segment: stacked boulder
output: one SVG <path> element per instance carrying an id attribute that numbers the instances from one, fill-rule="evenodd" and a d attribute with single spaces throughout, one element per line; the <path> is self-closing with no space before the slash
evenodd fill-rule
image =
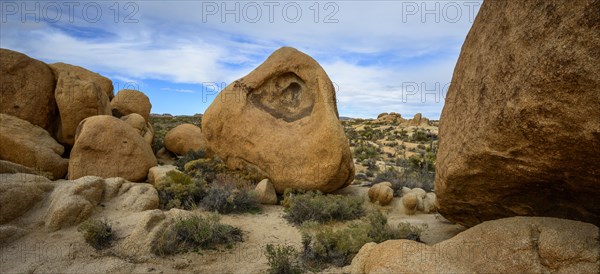
<path id="1" fill-rule="evenodd" d="M 190 151 L 196 151 L 201 150 L 205 151 L 207 147 L 204 137 L 200 128 L 192 124 L 181 124 L 167 132 L 164 138 L 164 145 L 167 150 L 178 155 L 186 155 Z"/>
<path id="2" fill-rule="evenodd" d="M 384 182 L 373 185 L 368 191 L 368 195 L 369 199 L 372 203 L 378 203 L 378 204 L 383 206 L 387 205 L 392 201 L 394 192 L 392 188 L 392 184 L 389 182 Z"/>
<path id="3" fill-rule="evenodd" d="M 402 196 L 401 200 L 406 214 L 411 215 L 415 214 L 416 212 L 431 213 L 436 211 L 436 197 L 435 193 L 431 192 L 427 192 L 420 188 L 415 188 L 411 189 L 404 186 L 401 191 L 402 192 Z"/>
<path id="4" fill-rule="evenodd" d="M 69 178 L 77 178 L 88 175 L 95 175 L 105 177 L 123 177 L 133 181 L 144 181 L 150 167 L 157 164 L 151 149 L 154 134 L 148 120 L 151 105 L 147 96 L 136 90 L 123 90 L 114 97 L 112 80 L 80 67 L 62 63 L 56 63 L 49 65 L 20 53 L 6 49 L 0 49 L 0 117 L 2 125 L 0 132 L 0 159 L 6 172 L 21 171 L 43 175 L 54 180 L 65 178 L 68 170 Z M 83 126 L 85 120 L 91 117 L 106 117 L 94 121 Z M 109 119 L 114 112 L 121 120 Z M 91 131 L 99 136 L 90 136 Z"/>

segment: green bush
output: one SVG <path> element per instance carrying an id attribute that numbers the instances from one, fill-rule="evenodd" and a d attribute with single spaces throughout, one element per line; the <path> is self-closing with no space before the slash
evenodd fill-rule
<path id="1" fill-rule="evenodd" d="M 290 223 L 299 225 L 306 221 L 316 221 L 322 223 L 333 221 L 339 221 L 356 219 L 364 215 L 363 198 L 355 196 L 329 195 L 325 195 L 317 191 L 311 191 L 301 194 L 292 194 L 285 197 L 284 204 L 288 206 L 285 210 L 285 217 Z"/>
<path id="2" fill-rule="evenodd" d="M 221 213 L 238 213 L 249 212 L 254 213 L 260 211 L 260 203 L 257 195 L 254 191 L 252 185 L 248 182 L 228 174 L 218 174 L 210 186 L 206 194 L 201 203 L 207 210 L 214 211 Z"/>
<path id="3" fill-rule="evenodd" d="M 355 158 L 360 162 L 361 162 L 367 159 L 374 159 L 376 160 L 379 156 L 379 149 L 371 144 L 369 143 L 364 142 L 360 142 L 354 149 L 353 154 L 354 152 L 354 158 Z"/>
<path id="4" fill-rule="evenodd" d="M 427 142 L 431 140 L 430 134 L 423 130 L 417 129 L 415 129 L 412 134 L 411 139 L 414 142 Z"/>
<path id="5" fill-rule="evenodd" d="M 400 195 L 400 191 L 402 187 L 406 186 L 406 179 L 403 173 L 398 171 L 395 169 L 390 167 L 386 170 L 378 173 L 377 174 L 374 180 L 374 184 L 380 183 L 383 182 L 389 182 L 392 184 L 392 188 L 394 192 L 394 196 L 398 196 Z"/>
<path id="6" fill-rule="evenodd" d="M 353 258 L 364 244 L 371 242 L 379 243 L 391 239 L 398 239 L 402 238 L 401 230 L 392 228 L 387 222 L 387 218 L 383 214 L 378 211 L 372 211 L 359 221 L 361 222 L 351 224 L 347 227 L 336 230 L 329 227 L 316 229 L 315 232 L 304 230 L 302 232 L 302 240 L 303 246 L 302 259 L 307 266 L 319 269 L 328 264 L 332 264 L 336 266 L 342 266 L 350 264 Z"/>
<path id="7" fill-rule="evenodd" d="M 300 252 L 296 250 L 293 246 L 282 245 L 274 246 L 272 244 L 268 244 L 265 249 L 264 253 L 268 261 L 269 268 L 268 273 L 273 274 L 298 274 L 304 272 L 298 259 L 299 259 Z"/>
<path id="8" fill-rule="evenodd" d="M 77 231 L 83 234 L 85 241 L 97 250 L 105 248 L 109 246 L 112 239 L 113 239 L 113 235 L 111 226 L 105 221 L 97 220 L 87 220 L 79 225 Z"/>
<path id="9" fill-rule="evenodd" d="M 420 236 L 421 237 L 423 231 L 428 227 L 425 223 L 422 227 L 415 226 L 407 222 L 402 222 L 398 224 L 398 229 L 399 237 L 403 239 L 413 240 L 414 241 L 421 242 Z"/>
<path id="10" fill-rule="evenodd" d="M 213 182 L 218 174 L 228 174 L 234 177 L 238 180 L 248 181 L 249 183 L 256 184 L 261 180 L 267 177 L 266 175 L 257 170 L 231 170 L 217 157 L 212 158 L 203 158 L 190 161 L 184 164 L 184 172 L 194 177 L 200 177 L 205 179 L 209 184 Z"/>
<path id="11" fill-rule="evenodd" d="M 201 249 L 214 249 L 221 245 L 225 245 L 228 249 L 236 242 L 241 242 L 243 239 L 241 229 L 229 225 L 220 223 L 220 216 L 214 212 L 205 217 L 195 216 L 189 218 L 177 220 L 166 228 L 158 242 L 153 248 L 153 252 L 157 255 L 166 255 L 185 252 L 194 251 Z"/>
<path id="12" fill-rule="evenodd" d="M 199 177 L 204 178 L 208 183 L 212 182 L 215 178 L 217 174 L 222 173 L 226 173 L 228 170 L 226 166 L 219 158 L 215 157 L 216 158 L 205 158 L 193 160 L 189 162 L 184 165 L 184 172 L 189 175 L 195 177 Z"/>
<path id="13" fill-rule="evenodd" d="M 178 158 L 175 164 L 178 170 L 183 171 L 184 171 L 185 164 L 191 161 L 204 158 L 206 157 L 206 152 L 202 150 L 194 151 L 190 150 L 185 156 Z"/>
<path id="14" fill-rule="evenodd" d="M 159 197 L 159 205 L 161 209 L 165 209 L 167 210 L 172 208 L 191 209 L 195 207 L 205 194 L 207 186 L 204 180 L 197 178 L 193 178 L 186 174 L 175 171 L 169 171 L 166 175 L 165 180 L 157 185 L 156 187 Z"/>

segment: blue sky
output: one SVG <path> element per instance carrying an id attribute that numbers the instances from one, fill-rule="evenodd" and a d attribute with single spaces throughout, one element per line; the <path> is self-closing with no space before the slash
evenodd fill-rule
<path id="1" fill-rule="evenodd" d="M 62 62 L 78 65 L 99 73 L 113 80 L 116 89 L 129 88 L 139 89 L 148 95 L 153 106 L 152 113 L 191 114 L 203 112 L 221 88 L 248 73 L 265 60 L 271 52 L 282 46 L 292 46 L 314 57 L 327 72 L 337 89 L 338 107 L 341 116 L 373 118 L 382 112 L 397 112 L 409 117 L 419 112 L 430 118 L 438 119 L 461 47 L 482 1 L 167 1 L 84 1 L 1 1 L 0 46 L 21 52 L 49 63 Z"/>

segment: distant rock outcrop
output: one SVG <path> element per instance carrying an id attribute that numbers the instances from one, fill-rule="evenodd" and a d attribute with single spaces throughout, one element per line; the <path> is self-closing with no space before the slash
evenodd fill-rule
<path id="1" fill-rule="evenodd" d="M 354 166 L 347 139 L 338 117 L 334 88 L 327 74 L 314 59 L 293 48 L 285 47 L 276 51 L 262 64 L 249 74 L 226 87 L 214 100 L 202 117 L 202 129 L 210 150 L 225 161 L 230 168 L 246 168 L 255 170 L 271 180 L 277 192 L 282 193 L 286 188 L 319 190 L 323 192 L 330 192 L 348 185 L 352 182 L 354 175 Z"/>
<path id="2" fill-rule="evenodd" d="M 136 113 L 142 116 L 148 122 L 152 106 L 149 99 L 145 94 L 141 92 L 136 90 L 125 89 L 119 91 L 116 96 L 112 99 L 111 103 L 113 116 L 120 118 L 122 116 L 128 115 L 132 113 Z"/>
<path id="3" fill-rule="evenodd" d="M 377 118 L 377 122 L 392 123 L 405 123 L 406 121 L 407 120 L 403 119 L 399 113 L 392 112 L 390 113 L 383 113 L 379 114 Z"/>
<path id="4" fill-rule="evenodd" d="M 0 158 L 12 162 L 31 168 L 41 173 L 45 173 L 54 180 L 64 178 L 67 172 L 68 164 L 68 160 L 61 157 L 64 152 L 64 147 L 54 140 L 46 130 L 19 118 L 9 115 L 0 113 Z"/>
<path id="5" fill-rule="evenodd" d="M 53 135 L 57 125 L 57 105 L 54 96 L 56 81 L 54 74 L 51 68 L 46 64 L 21 53 L 6 49 L 0 48 L 0 113 L 5 113 L 27 121 L 48 131 Z"/>
<path id="6" fill-rule="evenodd" d="M 365 245 L 353 259 L 350 273 L 598 273 L 600 243 L 599 238 L 598 227 L 591 224 L 563 219 L 536 217 L 514 217 L 485 222 L 463 232 L 450 239 L 431 246 L 409 240 L 391 240 L 378 244 L 370 243 Z"/>
<path id="7" fill-rule="evenodd" d="M 183 124 L 175 127 L 167 132 L 164 138 L 164 145 L 166 149 L 178 155 L 186 155 L 190 151 L 206 150 L 207 147 L 205 139 L 200 128 L 192 124 Z"/>
<path id="8" fill-rule="evenodd" d="M 429 119 L 424 117 L 423 118 L 421 113 L 416 113 L 413 118 L 407 121 L 407 124 L 410 126 L 428 126 L 429 124 Z"/>
<path id="9" fill-rule="evenodd" d="M 488 220 L 518 215 L 545 216 L 575 219 L 600 225 L 600 134 L 600 18 L 600 1 L 586 0 L 568 2 L 533 0 L 529 1 L 485 1 L 482 6 L 462 48 L 440 120 L 440 142 L 437 157 L 435 187 L 441 214 L 449 220 L 469 226 Z"/>
<path id="10" fill-rule="evenodd" d="M 140 182 L 145 181 L 150 168 L 157 165 L 157 161 L 150 146 L 136 130 L 126 122 L 114 117 L 105 115 L 90 117 L 82 121 L 78 128 L 69 163 L 69 176 L 71 180 L 90 175 L 106 178 L 115 177 L 121 177 L 134 182 Z"/>

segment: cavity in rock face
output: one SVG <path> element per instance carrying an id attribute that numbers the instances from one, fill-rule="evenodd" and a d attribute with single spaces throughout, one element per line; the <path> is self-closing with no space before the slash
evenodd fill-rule
<path id="1" fill-rule="evenodd" d="M 354 167 L 347 139 L 339 121 L 333 85 L 325 72 L 315 60 L 293 48 L 285 47 L 276 51 L 262 64 L 249 74 L 226 87 L 215 99 L 203 115 L 202 130 L 207 141 L 208 149 L 225 161 L 230 168 L 242 168 L 252 170 L 270 179 L 278 193 L 282 193 L 286 188 L 309 189 L 330 192 L 350 184 L 354 175 Z"/>
<path id="2" fill-rule="evenodd" d="M 280 75 L 276 75 L 269 79 L 262 85 L 248 95 L 248 100 L 256 107 L 270 114 L 277 119 L 282 119 L 287 122 L 292 122 L 307 116 L 311 114 L 314 104 L 314 98 L 312 92 L 307 89 L 304 81 L 299 76 L 292 72 L 288 72 Z"/>

